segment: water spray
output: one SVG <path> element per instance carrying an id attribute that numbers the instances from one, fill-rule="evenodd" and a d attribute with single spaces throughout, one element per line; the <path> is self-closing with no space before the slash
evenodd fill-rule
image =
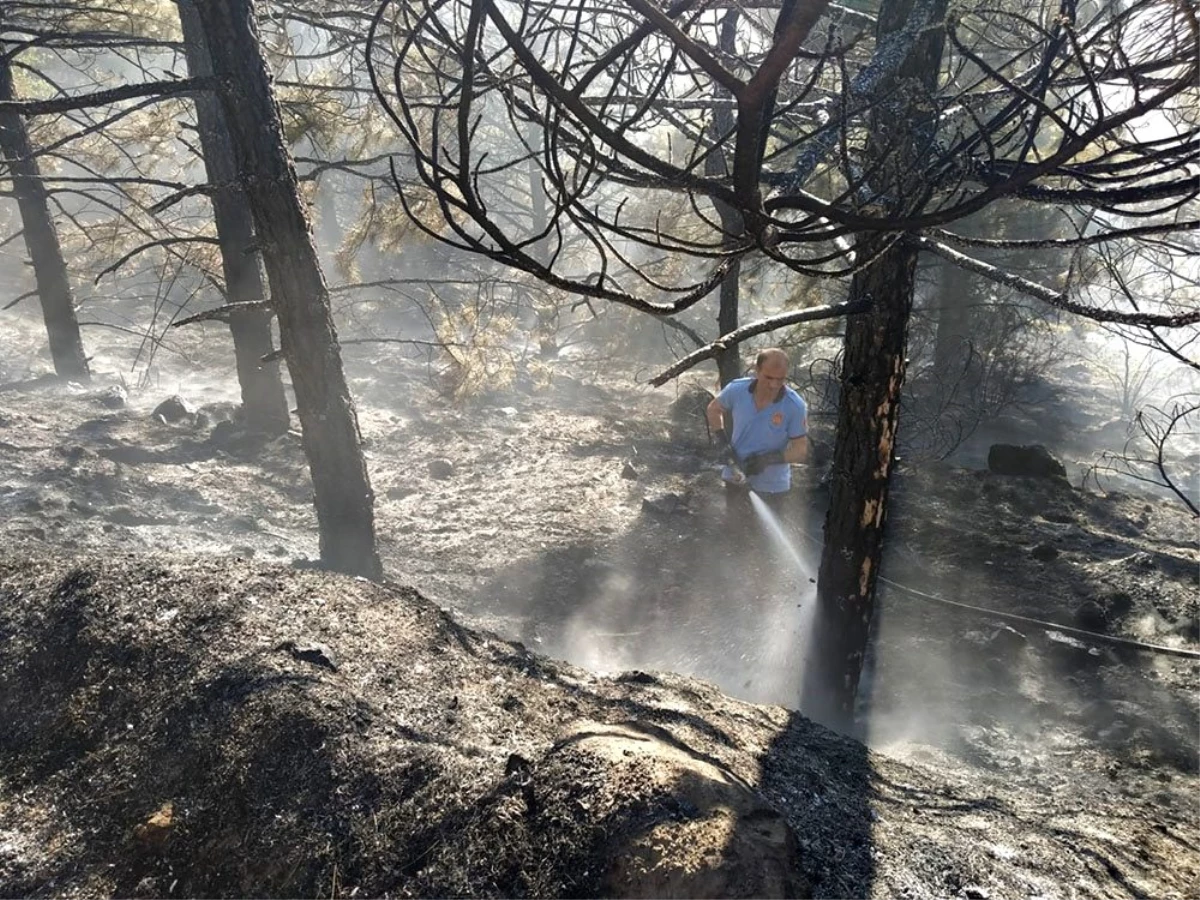
<path id="1" fill-rule="evenodd" d="M 764 528 L 775 544 L 795 566 L 800 574 L 811 580 L 812 575 L 793 543 L 789 538 L 781 522 L 767 503 L 752 489 L 749 493 L 751 504 Z"/>

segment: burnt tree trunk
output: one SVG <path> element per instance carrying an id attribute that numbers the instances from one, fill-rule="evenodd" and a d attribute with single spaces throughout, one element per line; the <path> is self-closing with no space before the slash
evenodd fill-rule
<path id="1" fill-rule="evenodd" d="M 818 579 L 817 613 L 810 646 L 814 648 L 804 675 L 801 708 L 806 715 L 844 731 L 850 725 L 874 608 L 874 596 L 881 555 L 901 387 L 905 376 L 907 335 L 914 288 L 917 251 L 899 243 L 852 279 L 851 297 L 871 299 L 869 311 L 847 319 L 830 503 L 824 531 L 824 545 Z M 860 253 L 871 254 L 873 248 L 860 245 Z"/>
<path id="2" fill-rule="evenodd" d="M 376 549 L 372 491 L 365 464 L 354 406 L 345 380 L 326 282 L 318 262 L 307 215 L 298 192 L 297 181 L 258 37 L 253 0 L 208 0 L 198 4 L 240 175 L 252 211 L 270 285 L 272 303 L 280 323 L 282 349 L 291 374 L 314 489 L 322 564 L 332 569 L 377 579 L 382 574 Z"/>
<path id="3" fill-rule="evenodd" d="M 211 197 L 228 303 L 250 305 L 231 313 L 229 319 L 245 421 L 249 428 L 272 434 L 286 431 L 290 422 L 278 361 L 263 362 L 273 351 L 270 309 L 265 304 L 266 297 L 254 242 L 253 217 L 246 197 L 237 179 L 237 172 L 229 132 L 219 100 L 213 93 L 202 92 L 195 96 L 198 129 L 208 182 L 214 189 Z M 196 77 L 212 75 L 212 65 L 195 0 L 177 0 L 190 76 Z"/>
<path id="4" fill-rule="evenodd" d="M 840 401 L 832 472 L 830 506 L 826 520 L 810 655 L 803 675 L 801 707 L 804 713 L 842 731 L 852 728 L 855 701 L 869 637 L 881 560 L 901 388 L 905 377 L 908 329 L 913 302 L 918 251 L 900 240 L 875 258 L 886 235 L 862 235 L 855 256 L 874 261 L 853 276 L 850 299 L 868 301 L 868 311 L 846 321 Z M 876 104 L 869 121 L 872 190 L 900 216 L 923 205 L 931 188 L 921 180 L 922 161 L 931 147 L 933 128 L 927 96 L 936 87 L 944 39 L 941 24 L 947 0 L 935 0 L 934 19 L 940 26 L 927 30 L 911 49 L 892 83 L 881 85 L 879 95 L 888 99 Z M 915 0 L 884 0 L 878 19 L 879 36 L 901 29 L 911 14 Z"/>
<path id="5" fill-rule="evenodd" d="M 90 369 L 84 351 L 65 262 L 50 211 L 48 194 L 42 181 L 24 121 L 18 112 L 0 113 L 0 149 L 6 161 L 23 224 L 23 237 L 33 265 L 37 289 L 54 367 L 58 377 L 86 382 L 90 380 Z M 8 55 L 0 55 L 0 100 L 11 101 L 16 99 L 10 61 Z"/>
<path id="6" fill-rule="evenodd" d="M 734 262 L 719 286 L 718 335 L 725 335 L 737 329 L 739 323 L 741 258 Z M 735 126 L 734 111 L 729 102 L 732 98 L 727 89 L 716 88 L 713 96 L 720 102 L 715 105 L 711 130 L 714 143 L 731 134 Z M 738 343 L 720 351 L 716 358 L 721 387 L 744 374 Z M 744 234 L 744 222 L 741 213 L 718 199 L 714 204 L 723 230 L 728 240 L 735 240 Z M 719 42 L 720 50 L 732 56 L 735 50 L 735 41 L 739 10 L 733 9 L 727 12 L 723 20 Z M 721 149 L 711 153 L 705 161 L 706 175 L 717 177 L 728 177 L 726 153 Z"/>

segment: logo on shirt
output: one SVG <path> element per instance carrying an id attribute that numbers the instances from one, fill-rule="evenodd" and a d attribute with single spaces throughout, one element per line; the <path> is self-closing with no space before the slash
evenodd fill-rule
<path id="1" fill-rule="evenodd" d="M 782 412 L 775 412 L 772 416 L 770 421 L 772 426 L 777 427 L 783 425 L 784 417 Z"/>

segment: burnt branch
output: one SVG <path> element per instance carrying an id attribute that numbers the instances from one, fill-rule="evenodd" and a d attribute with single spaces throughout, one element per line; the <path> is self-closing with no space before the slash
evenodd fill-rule
<path id="1" fill-rule="evenodd" d="M 170 322 L 169 327 L 173 328 L 206 321 L 217 321 L 228 324 L 237 313 L 270 309 L 269 303 L 265 301 L 255 302 L 247 302 L 231 303 L 196 314 Z"/>
<path id="2" fill-rule="evenodd" d="M 964 269 L 983 275 L 991 280 L 1043 301 L 1056 308 L 1100 322 L 1142 326 L 1176 328 L 1200 323 L 1200 308 L 1174 313 L 1124 312 L 1119 310 L 1096 307 L 1070 300 L 1067 293 L 1046 287 L 1007 270 L 963 254 L 943 244 L 925 237 L 913 235 L 911 240 L 923 249 L 928 250 Z"/>
<path id="3" fill-rule="evenodd" d="M 0 101 L 0 112 L 14 112 L 27 117 L 53 114 L 107 105 L 127 99 L 151 96 L 164 98 L 215 89 L 216 80 L 211 77 L 187 79 L 176 79 L 125 85 L 105 90 L 79 95 L 40 100 Z"/>
<path id="4" fill-rule="evenodd" d="M 722 352 L 754 337 L 796 324 L 840 317 L 861 313 L 868 308 L 864 303 L 843 302 L 799 310 L 773 316 L 740 327 L 680 359 L 676 363 L 649 379 L 647 383 L 653 386 L 660 386 L 706 360 L 714 358 Z"/>
<path id="5" fill-rule="evenodd" d="M 171 247 L 181 244 L 207 244 L 219 246 L 218 238 L 203 236 L 182 236 L 160 239 L 142 244 L 125 254 L 113 263 L 103 269 L 95 277 L 94 282 L 98 283 L 105 276 L 114 272 L 135 257 L 151 249 Z"/>
<path id="6" fill-rule="evenodd" d="M 507 5 L 490 0 L 384 0 L 371 23 L 367 49 L 372 87 L 412 157 L 391 162 L 393 184 L 405 211 L 427 236 L 529 274 L 554 288 L 667 316 L 702 302 L 741 261 L 759 258 L 807 277 L 843 279 L 873 262 L 854 250 L 924 233 L 941 244 L 1075 250 L 1119 239 L 1164 239 L 1196 228 L 1191 204 L 1200 196 L 1200 127 L 1185 107 L 1200 72 L 1200 23 L 1192 6 L 1171 0 L 1135 0 L 1118 10 L 1032 9 L 953 8 L 943 22 L 929 0 L 918 0 L 904 23 L 875 37 L 833 5 L 819 2 L 705 3 L 700 0 L 559 0 Z M 1066 239 L 1047 215 L 1034 233 L 988 244 L 957 236 L 952 226 L 1000 201 L 1091 215 L 1089 230 Z M 1189 314 L 1121 313 L 1081 304 L 1026 279 L 1012 284 L 1062 309 L 1107 321 L 1174 326 Z M 944 36 L 943 77 L 924 88 L 908 75 L 905 60 Z M 726 10 L 737 8 L 737 40 L 721 43 Z M 544 215 L 531 209 L 530 177 L 544 188 Z"/>

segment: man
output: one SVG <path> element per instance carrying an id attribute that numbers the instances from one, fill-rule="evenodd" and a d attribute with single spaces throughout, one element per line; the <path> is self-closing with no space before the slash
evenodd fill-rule
<path id="1" fill-rule="evenodd" d="M 727 487 L 740 485 L 734 465 L 746 476 L 747 487 L 776 506 L 791 486 L 790 464 L 806 462 L 808 454 L 806 404 L 797 392 L 785 384 L 790 362 L 785 352 L 777 347 L 761 350 L 756 360 L 754 376 L 736 379 L 728 383 L 706 408 L 707 421 L 714 438 L 729 456 L 733 465 L 726 465 L 722 473 Z M 725 413 L 731 414 L 731 433 L 725 433 Z"/>

